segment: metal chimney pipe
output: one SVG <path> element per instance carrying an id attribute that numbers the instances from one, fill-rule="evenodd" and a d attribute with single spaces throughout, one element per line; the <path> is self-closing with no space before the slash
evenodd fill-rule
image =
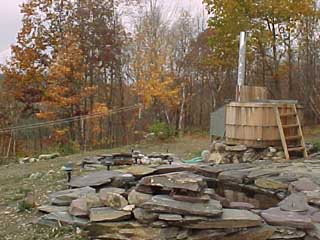
<path id="1" fill-rule="evenodd" d="M 240 39 L 239 58 L 238 75 L 238 79 L 236 91 L 236 101 L 240 102 L 241 100 L 241 87 L 245 85 L 246 67 L 246 34 L 245 32 L 241 32 L 240 35 Z"/>
<path id="2" fill-rule="evenodd" d="M 246 34 L 245 32 L 241 32 L 240 35 L 240 40 L 239 57 L 238 75 L 238 87 L 245 85 L 246 66 Z"/>

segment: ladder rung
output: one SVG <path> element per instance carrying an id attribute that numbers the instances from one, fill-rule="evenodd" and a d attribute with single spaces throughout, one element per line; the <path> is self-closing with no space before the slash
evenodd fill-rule
<path id="1" fill-rule="evenodd" d="M 283 125 L 283 128 L 287 129 L 290 128 L 297 128 L 300 126 L 297 124 L 292 124 L 288 125 Z"/>
<path id="2" fill-rule="evenodd" d="M 296 113 L 292 112 L 293 113 L 289 113 L 281 114 L 280 117 L 287 117 L 296 116 Z"/>
<path id="3" fill-rule="evenodd" d="M 285 139 L 289 141 L 292 140 L 297 140 L 301 139 L 301 136 L 289 136 L 284 138 L 287 138 Z"/>
<path id="4" fill-rule="evenodd" d="M 289 152 L 297 151 L 301 151 L 305 150 L 305 147 L 299 146 L 301 147 L 289 148 L 288 149 Z"/>

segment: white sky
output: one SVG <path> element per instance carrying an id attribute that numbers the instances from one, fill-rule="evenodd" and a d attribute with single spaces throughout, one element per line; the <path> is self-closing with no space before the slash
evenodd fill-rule
<path id="1" fill-rule="evenodd" d="M 19 6 L 24 0 L 0 0 L 0 59 L 0 63 L 2 63 L 10 51 L 8 51 L 11 45 L 15 43 L 16 37 L 18 32 L 21 27 L 21 16 Z M 163 3 L 164 6 L 170 10 L 167 12 L 177 11 L 182 8 L 184 8 L 189 11 L 194 13 L 197 12 L 201 12 L 203 9 L 202 0 L 159 0 L 159 3 Z"/>

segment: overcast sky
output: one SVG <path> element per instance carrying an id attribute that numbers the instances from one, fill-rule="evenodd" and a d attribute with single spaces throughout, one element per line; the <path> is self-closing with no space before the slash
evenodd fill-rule
<path id="1" fill-rule="evenodd" d="M 10 46 L 15 43 L 16 37 L 19 30 L 21 26 L 21 16 L 19 6 L 25 0 L 0 0 L 0 59 L 0 63 L 2 62 L 4 57 L 8 54 Z M 163 2 L 165 5 L 170 7 L 170 9 L 175 9 L 182 6 L 188 10 L 192 11 L 196 11 L 202 9 L 202 0 L 159 0 L 159 2 Z"/>

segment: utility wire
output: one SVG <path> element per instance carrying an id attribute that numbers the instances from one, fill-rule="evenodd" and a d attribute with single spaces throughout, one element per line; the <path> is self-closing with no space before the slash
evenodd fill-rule
<path id="1" fill-rule="evenodd" d="M 0 129 L 0 135 L 1 133 L 5 133 L 22 130 L 39 128 L 47 126 L 52 126 L 61 124 L 66 123 L 74 122 L 80 120 L 84 120 L 102 117 L 113 115 L 124 112 L 131 111 L 137 109 L 141 109 L 142 105 L 141 104 L 137 104 L 132 106 L 120 108 L 106 112 L 107 113 L 98 113 L 86 115 L 77 116 L 68 118 L 55 120 L 32 124 L 24 125 Z"/>

